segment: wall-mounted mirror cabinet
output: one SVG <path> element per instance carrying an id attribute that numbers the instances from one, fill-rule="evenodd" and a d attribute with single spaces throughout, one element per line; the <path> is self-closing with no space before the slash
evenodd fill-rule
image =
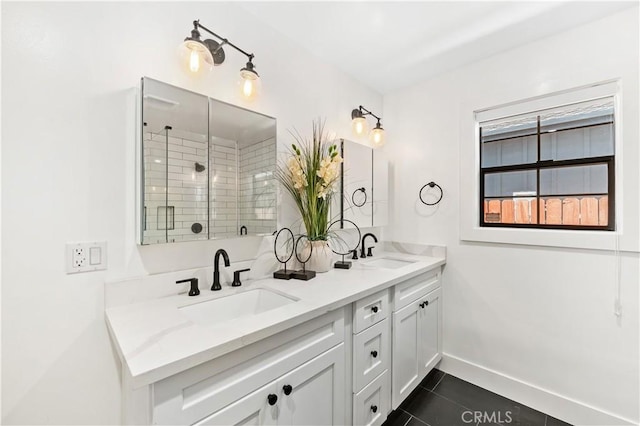
<path id="1" fill-rule="evenodd" d="M 388 221 L 388 187 L 389 163 L 382 152 L 352 141 L 342 139 L 338 142 L 342 151 L 343 160 L 339 196 L 334 204 L 335 212 L 332 216 L 350 220 L 357 224 L 359 228 L 386 225 Z M 348 222 L 344 222 L 345 229 L 353 225 Z"/>
<path id="2" fill-rule="evenodd" d="M 155 80 L 144 77 L 142 81 L 141 98 L 142 102 L 140 152 L 139 240 L 141 244 L 150 244 L 223 238 L 245 235 L 271 234 L 277 227 L 276 183 L 274 175 L 276 164 L 276 119 Z"/>

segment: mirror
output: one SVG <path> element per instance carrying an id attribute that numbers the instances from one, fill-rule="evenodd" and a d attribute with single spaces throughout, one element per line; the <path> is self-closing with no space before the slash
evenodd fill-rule
<path id="1" fill-rule="evenodd" d="M 360 228 L 386 225 L 388 220 L 388 162 L 381 151 L 375 150 L 368 146 L 347 140 L 341 139 L 340 144 L 344 161 L 342 165 L 341 181 L 338 201 L 339 205 L 333 205 L 337 212 L 331 215 L 352 221 Z M 354 227 L 348 222 L 344 222 L 344 228 Z"/>
<path id="2" fill-rule="evenodd" d="M 247 235 L 270 234 L 277 229 L 276 212 L 276 182 L 274 176 L 276 164 L 276 119 L 145 77 L 142 81 L 142 101 L 140 197 L 140 244 L 148 244 L 225 238 Z"/>

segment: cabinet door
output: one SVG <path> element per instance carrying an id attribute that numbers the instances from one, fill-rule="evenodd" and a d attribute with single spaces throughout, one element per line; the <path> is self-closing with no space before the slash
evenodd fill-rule
<path id="1" fill-rule="evenodd" d="M 255 391 L 204 419 L 194 424 L 201 426 L 208 425 L 277 425 L 279 421 L 280 399 L 278 392 L 277 382 L 274 381 Z M 269 402 L 269 395 L 276 396 L 277 400 L 272 406 Z"/>
<path id="2" fill-rule="evenodd" d="M 344 344 L 342 343 L 311 360 L 287 374 L 278 380 L 278 405 L 280 409 L 280 414 L 278 420 L 278 425 L 340 425 L 345 424 L 345 405 L 346 401 L 345 362 Z"/>
<path id="3" fill-rule="evenodd" d="M 352 221 L 360 228 L 373 226 L 372 211 L 373 185 L 373 151 L 371 147 L 347 140 L 344 140 L 342 145 L 344 162 L 342 179 L 343 179 L 342 197 L 344 218 Z M 345 228 L 351 227 L 351 223 L 345 222 Z"/>
<path id="4" fill-rule="evenodd" d="M 388 185 L 389 177 L 389 163 L 385 153 L 379 150 L 373 150 L 373 201 L 372 205 L 373 211 L 373 226 L 385 226 L 388 224 L 389 198 L 389 189 Z"/>
<path id="5" fill-rule="evenodd" d="M 421 332 L 421 314 L 418 300 L 406 306 L 398 311 L 393 313 L 392 348 L 392 403 L 393 409 L 396 409 L 400 404 L 420 382 L 423 369 L 421 363 L 421 354 L 423 350 L 420 343 L 421 339 L 420 330 Z"/>
<path id="6" fill-rule="evenodd" d="M 420 353 L 421 375 L 424 376 L 430 371 L 441 358 L 442 349 L 441 338 L 442 314 L 441 297 L 441 288 L 430 293 L 425 298 L 421 298 L 419 315 L 420 319 L 419 327 L 420 341 Z"/>

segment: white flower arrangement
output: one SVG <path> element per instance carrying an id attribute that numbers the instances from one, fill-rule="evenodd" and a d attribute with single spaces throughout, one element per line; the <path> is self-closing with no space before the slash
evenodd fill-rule
<path id="1" fill-rule="evenodd" d="M 297 143 L 292 144 L 289 157 L 285 164 L 278 167 L 277 174 L 278 179 L 294 200 L 301 214 L 307 233 L 307 237 L 310 241 L 319 240 L 327 240 L 329 220 L 328 215 L 332 197 L 335 192 L 335 187 L 340 175 L 340 165 L 343 161 L 335 144 L 328 142 L 324 133 L 324 124 L 316 120 L 313 125 L 313 134 L 312 141 L 306 141 L 299 135 L 293 135 Z"/>

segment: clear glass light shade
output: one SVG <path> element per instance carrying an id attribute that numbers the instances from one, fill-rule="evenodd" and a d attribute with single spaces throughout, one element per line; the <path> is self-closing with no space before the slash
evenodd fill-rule
<path id="1" fill-rule="evenodd" d="M 366 119 L 363 117 L 357 117 L 352 120 L 352 130 L 355 135 L 360 136 L 361 136 L 367 132 L 368 128 Z"/>
<path id="2" fill-rule="evenodd" d="M 380 127 L 375 127 L 371 132 L 369 136 L 370 140 L 374 147 L 379 147 L 385 144 L 385 135 L 384 131 L 385 130 Z"/>
<path id="3" fill-rule="evenodd" d="M 180 60 L 184 69 L 191 74 L 200 75 L 208 73 L 213 68 L 214 64 L 213 56 L 207 47 L 203 43 L 192 40 L 186 40 L 179 46 L 179 52 Z"/>
<path id="4" fill-rule="evenodd" d="M 259 76 L 254 72 L 246 70 L 241 70 L 240 75 L 240 89 L 242 97 L 247 100 L 253 100 L 258 97 L 260 82 Z"/>

